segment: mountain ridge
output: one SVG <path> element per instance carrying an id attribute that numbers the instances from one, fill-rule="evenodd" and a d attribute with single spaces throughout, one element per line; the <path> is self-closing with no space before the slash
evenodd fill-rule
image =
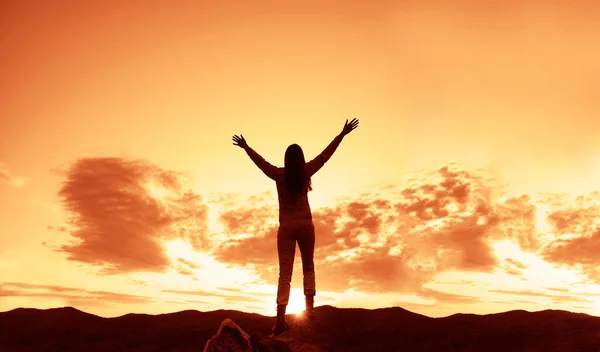
<path id="1" fill-rule="evenodd" d="M 482 351 L 524 351 L 533 350 L 556 351 L 596 351 L 600 345 L 600 317 L 560 310 L 547 310 L 531 312 L 519 309 L 491 314 L 480 314 L 458 313 L 443 317 L 429 317 L 398 307 L 370 309 L 362 308 L 341 308 L 327 305 L 315 307 L 317 319 L 312 330 L 307 330 L 302 337 L 303 341 L 311 341 L 329 351 Z M 62 350 L 67 351 L 198 351 L 211 339 L 223 321 L 229 318 L 250 334 L 266 336 L 270 333 L 275 317 L 224 309 L 212 311 L 185 310 L 154 315 L 131 313 L 116 317 L 101 317 L 69 306 L 49 309 L 19 308 L 0 313 L 0 350 L 9 352 L 16 351 Z M 301 318 L 291 314 L 286 318 L 293 323 L 301 322 Z"/>

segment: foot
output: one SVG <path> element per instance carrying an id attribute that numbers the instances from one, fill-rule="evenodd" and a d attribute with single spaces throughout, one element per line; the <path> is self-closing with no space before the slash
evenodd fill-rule
<path id="1" fill-rule="evenodd" d="M 287 330 L 288 329 L 288 325 L 286 321 L 282 322 L 284 323 L 279 323 L 279 322 L 274 326 L 273 331 L 273 335 L 276 336 L 281 334 Z"/>
<path id="2" fill-rule="evenodd" d="M 306 308 L 304 314 L 307 319 L 311 321 L 315 320 L 314 307 L 314 295 L 307 295 L 305 296 L 306 302 Z"/>

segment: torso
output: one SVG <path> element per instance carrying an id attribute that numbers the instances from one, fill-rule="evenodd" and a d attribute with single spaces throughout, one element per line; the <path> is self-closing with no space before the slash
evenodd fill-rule
<path id="1" fill-rule="evenodd" d="M 279 205 L 279 218 L 280 224 L 303 223 L 312 223 L 312 218 L 310 206 L 308 200 L 308 185 L 304 186 L 302 191 L 298 194 L 293 194 L 287 191 L 285 187 L 285 181 L 282 172 L 282 176 L 277 178 L 276 183 Z"/>

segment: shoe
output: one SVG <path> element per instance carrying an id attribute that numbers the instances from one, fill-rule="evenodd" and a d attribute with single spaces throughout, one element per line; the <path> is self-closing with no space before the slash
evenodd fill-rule
<path id="1" fill-rule="evenodd" d="M 283 322 L 285 323 L 275 325 L 272 331 L 273 332 L 273 336 L 277 336 L 280 335 L 288 330 L 289 326 L 288 326 L 287 322 Z"/>
<path id="2" fill-rule="evenodd" d="M 284 305 L 278 305 L 277 310 L 277 317 L 276 324 L 273 329 L 273 333 L 275 336 L 279 335 L 284 332 L 287 329 L 288 325 L 285 318 L 286 306 Z"/>

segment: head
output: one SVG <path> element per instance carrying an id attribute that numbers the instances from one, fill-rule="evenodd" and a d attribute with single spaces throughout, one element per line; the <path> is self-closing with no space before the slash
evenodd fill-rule
<path id="1" fill-rule="evenodd" d="M 286 189 L 291 193 L 300 193 L 305 185 L 308 185 L 308 190 L 312 190 L 311 185 L 311 179 L 304 180 L 304 168 L 305 160 L 302 148 L 296 144 L 292 144 L 287 149 L 285 153 L 285 181 Z"/>

